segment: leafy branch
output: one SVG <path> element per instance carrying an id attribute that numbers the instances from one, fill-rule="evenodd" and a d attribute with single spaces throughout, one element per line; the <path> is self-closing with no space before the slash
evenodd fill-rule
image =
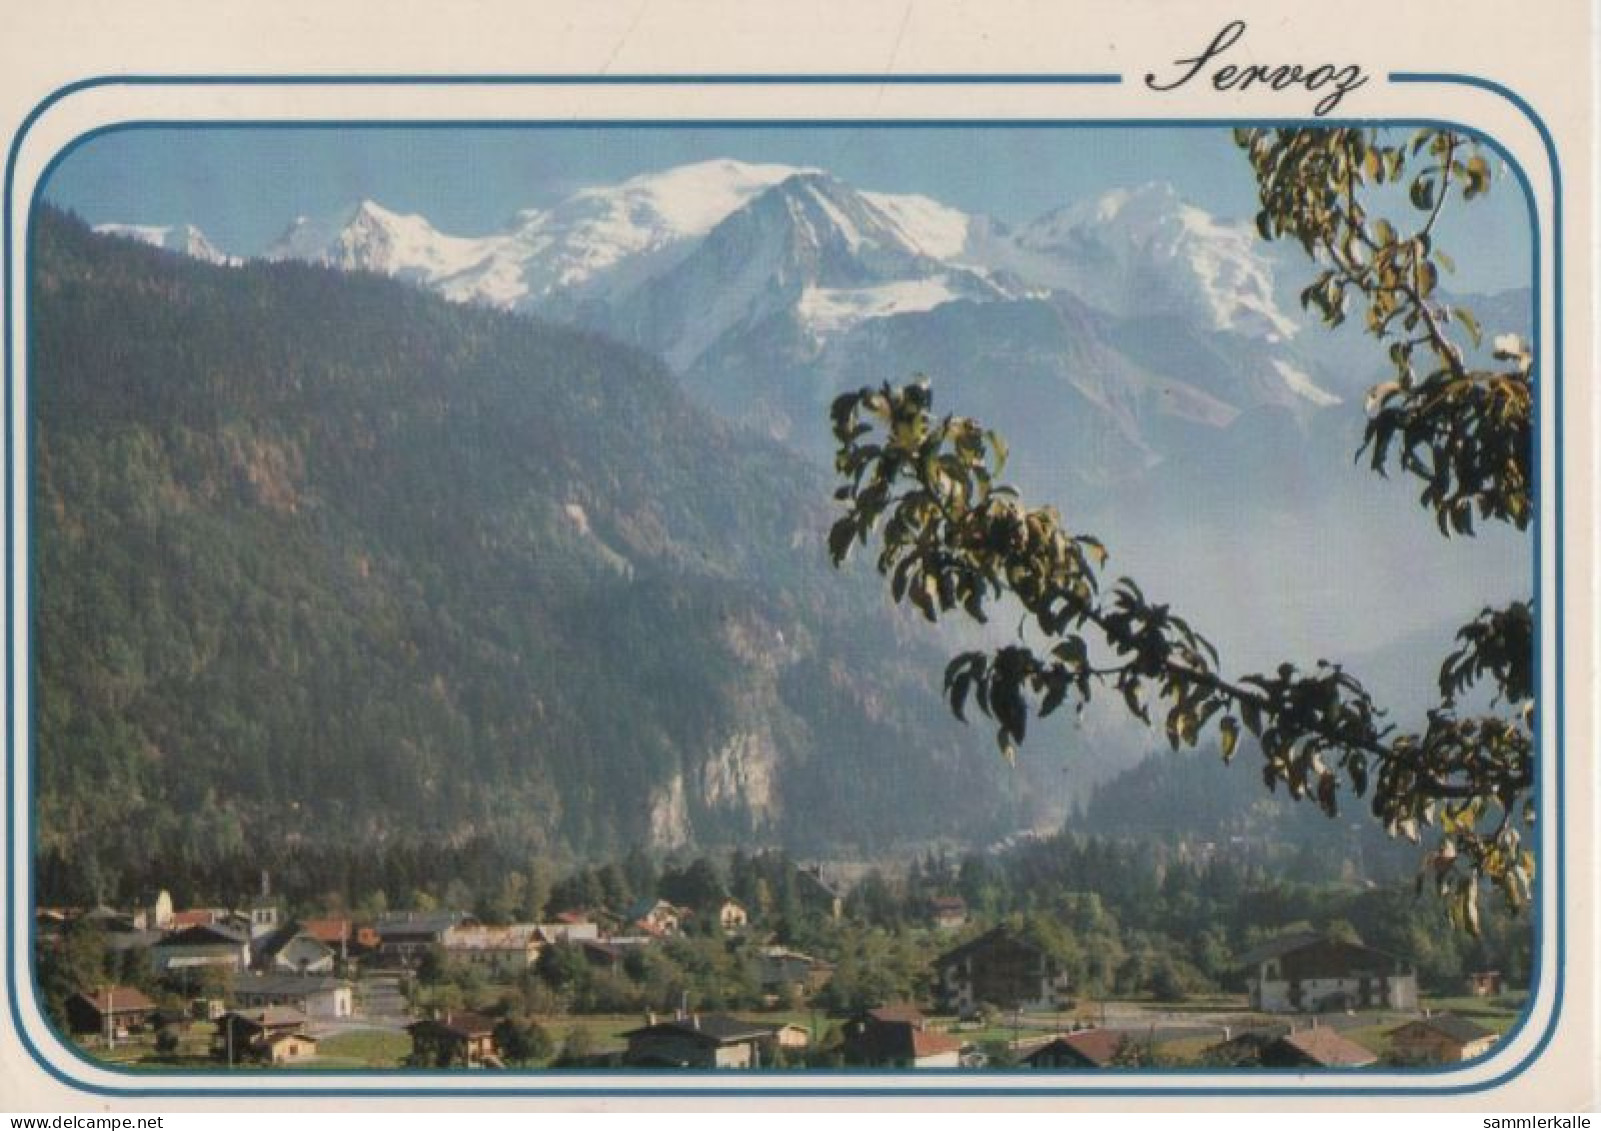
<path id="1" fill-rule="evenodd" d="M 1294 238 L 1323 269 L 1300 297 L 1330 327 L 1343 323 L 1352 304 L 1362 304 L 1366 332 L 1385 343 L 1394 378 L 1372 388 L 1367 399 L 1368 419 L 1362 446 L 1374 471 L 1385 474 L 1393 460 L 1425 484 L 1419 501 L 1434 511 L 1442 534 L 1472 534 L 1475 518 L 1501 520 L 1524 530 L 1533 515 L 1531 460 L 1533 354 L 1517 334 L 1498 335 L 1491 344 L 1492 366 L 1472 363 L 1483 347 L 1483 331 L 1471 310 L 1443 299 L 1438 286 L 1442 270 L 1453 271 L 1455 262 L 1435 245 L 1434 232 L 1453 189 L 1467 202 L 1486 194 L 1491 186 L 1490 166 L 1471 141 L 1445 130 L 1420 130 L 1405 144 L 1386 144 L 1375 131 L 1356 129 L 1243 129 L 1234 134 L 1256 173 L 1262 205 L 1255 222 L 1263 239 Z M 1420 219 L 1408 232 L 1367 210 L 1360 194 L 1377 186 L 1402 185 Z"/>
<path id="2" fill-rule="evenodd" d="M 1420 732 L 1397 732 L 1360 681 L 1335 662 L 1229 678 L 1210 642 L 1166 605 L 1150 601 L 1132 578 L 1104 579 L 1108 553 L 1099 538 L 1069 529 L 1053 507 L 1029 507 L 1002 478 L 1007 452 L 1003 439 L 967 417 L 934 415 L 932 390 L 922 381 L 847 393 L 831 409 L 842 514 L 829 533 L 829 551 L 836 565 L 877 536 L 876 569 L 889 580 L 891 595 L 934 621 L 951 614 L 984 623 L 997 602 L 1009 598 L 1024 610 L 1016 644 L 957 655 L 946 668 L 943 693 L 959 718 L 973 704 L 996 724 L 996 743 L 1009 760 L 1025 739 L 1030 716 L 1048 717 L 1069 702 L 1081 712 L 1097 690 L 1117 695 L 1131 714 L 1162 729 L 1175 749 L 1214 731 L 1224 759 L 1232 760 L 1245 734 L 1261 749 L 1263 782 L 1336 815 L 1343 792 L 1363 799 L 1391 834 L 1418 841 L 1427 826 L 1437 831 L 1419 881 L 1435 883 L 1460 925 L 1476 931 L 1480 880 L 1494 883 L 1514 910 L 1528 900 L 1534 862 L 1518 831 L 1533 821 L 1532 601 L 1486 610 L 1458 633 L 1458 647 L 1440 669 L 1441 700 Z M 1458 137 L 1426 131 L 1405 148 L 1382 145 L 1365 130 L 1240 131 L 1258 177 L 1264 206 L 1257 225 L 1265 237 L 1292 235 L 1326 268 L 1302 296 L 1332 326 L 1342 321 L 1351 300 L 1365 301 L 1368 332 L 1388 342 L 1397 377 L 1373 390 L 1363 447 L 1381 475 L 1392 460 L 1426 482 L 1421 498 L 1446 534 L 1472 534 L 1474 512 L 1524 528 L 1532 515 L 1528 451 L 1532 355 L 1510 335 L 1496 340 L 1497 370 L 1475 368 L 1450 330 L 1463 327 L 1477 348 L 1480 331 L 1470 312 L 1436 298 L 1440 253 L 1431 240 L 1452 184 L 1470 199 L 1489 188 L 1488 165 Z M 1428 153 L 1407 194 L 1424 218 L 1405 238 L 1386 220 L 1369 218 L 1356 188 L 1402 178 L 1409 159 Z M 1492 680 L 1503 714 L 1463 715 L 1457 700 L 1479 680 Z"/>

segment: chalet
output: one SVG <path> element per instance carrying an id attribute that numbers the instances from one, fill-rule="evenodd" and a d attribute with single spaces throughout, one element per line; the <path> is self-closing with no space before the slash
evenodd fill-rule
<path id="1" fill-rule="evenodd" d="M 1497 971 L 1476 971 L 1465 976 L 1463 989 L 1468 995 L 1478 997 L 1499 996 L 1503 991 L 1504 984 L 1502 974 Z"/>
<path id="2" fill-rule="evenodd" d="M 119 1038 L 129 1033 L 141 1031 L 150 1025 L 157 1006 L 144 994 L 134 987 L 112 986 L 90 994 L 78 993 L 68 999 L 65 1006 L 69 1028 L 73 1033 L 111 1035 Z"/>
<path id="3" fill-rule="evenodd" d="M 352 983 L 329 977 L 290 975 L 268 975 L 237 980 L 232 987 L 232 996 L 237 1006 L 245 1008 L 289 1007 L 313 1018 L 347 1018 L 354 1015 Z"/>
<path id="4" fill-rule="evenodd" d="M 334 973 L 337 957 L 336 952 L 325 943 L 291 925 L 262 941 L 257 952 L 256 965 L 267 972 L 324 975 Z"/>
<path id="5" fill-rule="evenodd" d="M 1241 965 L 1245 967 L 1251 1008 L 1263 1012 L 1320 1012 L 1378 1008 L 1409 1012 L 1417 1008 L 1418 994 L 1416 975 L 1399 958 L 1360 944 L 1317 935 L 1293 935 L 1275 939 L 1241 956 Z"/>
<path id="6" fill-rule="evenodd" d="M 1460 1062 L 1476 1058 L 1486 1053 L 1499 1037 L 1496 1033 L 1456 1014 L 1440 1013 L 1410 1021 L 1389 1032 L 1391 1047 L 1397 1059 L 1407 1063 L 1443 1064 Z"/>
<path id="7" fill-rule="evenodd" d="M 679 934 L 686 911 L 665 900 L 647 898 L 638 901 L 625 912 L 624 920 L 627 925 L 654 936 L 670 936 Z"/>
<path id="8" fill-rule="evenodd" d="M 172 975 L 207 968 L 242 973 L 249 968 L 251 957 L 250 937 L 244 932 L 230 927 L 212 924 L 185 928 L 163 937 L 151 947 L 152 959 L 156 973 Z"/>
<path id="9" fill-rule="evenodd" d="M 453 1011 L 440 1018 L 423 1019 L 406 1027 L 413 1043 L 412 1064 L 423 1067 L 500 1067 L 499 1051 L 494 1038 L 495 1021 L 479 1014 L 465 1011 Z"/>
<path id="10" fill-rule="evenodd" d="M 217 1019 L 211 1046 L 212 1056 L 232 1064 L 247 1061 L 273 1061 L 273 1040 L 303 1033 L 307 1019 L 303 1013 L 292 1009 L 274 1007 L 257 1010 L 236 1010 L 225 1013 Z M 280 1058 L 287 1058 L 287 1053 L 279 1053 Z"/>
<path id="11" fill-rule="evenodd" d="M 275 1065 L 292 1064 L 314 1059 L 316 1055 L 318 1039 L 305 1033 L 297 1032 L 280 1032 L 267 1037 L 264 1043 L 268 1062 Z"/>
<path id="12" fill-rule="evenodd" d="M 537 925 L 529 923 L 503 927 L 455 926 L 446 931 L 441 945 L 447 961 L 463 967 L 480 970 L 490 974 L 506 976 L 519 974 L 535 965 L 547 941 Z"/>
<path id="13" fill-rule="evenodd" d="M 959 1067 L 963 1041 L 930 1026 L 927 1019 L 914 1005 L 900 1004 L 870 1010 L 845 1024 L 843 1050 L 847 1063 L 858 1066 L 900 1068 Z"/>
<path id="14" fill-rule="evenodd" d="M 995 928 L 935 959 L 936 991 L 943 1009 L 971 1017 L 984 1002 L 1006 1010 L 1057 1011 L 1071 1007 L 1071 980 L 1060 964 L 1033 941 L 1004 926 Z"/>
<path id="15" fill-rule="evenodd" d="M 651 1016 L 646 1026 L 622 1033 L 628 1045 L 624 1063 L 632 1067 L 716 1068 L 751 1068 L 763 1066 L 762 1047 L 774 1040 L 774 1026 L 747 1022 L 726 1014 L 695 1014 L 661 1021 Z"/>
<path id="16" fill-rule="evenodd" d="M 787 1052 L 805 1051 L 811 1044 L 811 1033 L 806 1027 L 791 1023 L 764 1023 L 762 1027 L 768 1031 L 768 1035 L 759 1046 L 767 1052 L 763 1062 L 770 1064 L 774 1062 L 773 1053 L 780 1050 Z"/>
<path id="17" fill-rule="evenodd" d="M 941 930 L 957 930 L 966 925 L 969 917 L 965 900 L 958 896 L 938 896 L 929 901 L 929 922 L 932 927 Z"/>
<path id="18" fill-rule="evenodd" d="M 1261 1064 L 1265 1067 L 1288 1068 L 1352 1068 L 1375 1064 L 1378 1058 L 1372 1051 L 1325 1025 L 1290 1033 L 1267 1044 L 1261 1052 Z"/>
<path id="19" fill-rule="evenodd" d="M 1060 1035 L 1022 1057 L 1022 1064 L 1031 1069 L 1103 1068 L 1113 1064 L 1126 1039 L 1125 1034 L 1115 1030 L 1101 1029 L 1086 1029 Z"/>
<path id="20" fill-rule="evenodd" d="M 745 929 L 749 922 L 748 912 L 744 905 L 731 897 L 726 897 L 716 906 L 716 917 L 721 928 L 726 932 L 733 932 Z"/>
<path id="21" fill-rule="evenodd" d="M 763 993 L 777 995 L 807 996 L 822 988 L 832 977 L 835 968 L 831 964 L 785 947 L 773 945 L 762 948 L 758 957 L 758 980 Z"/>
<path id="22" fill-rule="evenodd" d="M 448 932 L 458 926 L 477 926 L 477 920 L 461 912 L 448 911 L 444 912 L 408 912 L 379 919 L 374 928 L 378 942 L 377 950 L 381 960 L 390 965 L 415 965 L 430 948 L 443 945 Z"/>

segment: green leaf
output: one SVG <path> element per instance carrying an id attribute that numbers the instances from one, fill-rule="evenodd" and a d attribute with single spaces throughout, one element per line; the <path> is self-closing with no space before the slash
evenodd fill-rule
<path id="1" fill-rule="evenodd" d="M 1254 701 L 1247 699 L 1240 703 L 1241 716 L 1245 726 L 1254 736 L 1261 737 L 1262 727 L 1260 709 Z"/>
<path id="2" fill-rule="evenodd" d="M 831 559 L 835 566 L 842 564 L 848 554 L 851 543 L 856 534 L 856 526 L 853 516 L 846 516 L 836 521 L 831 528 L 828 538 L 828 546 Z"/>
<path id="3" fill-rule="evenodd" d="M 995 465 L 992 473 L 998 477 L 1003 471 L 1009 455 L 1009 449 L 1004 439 L 997 432 L 989 431 L 985 434 L 988 443 L 995 456 Z"/>
<path id="4" fill-rule="evenodd" d="M 965 674 L 956 678 L 950 686 L 950 703 L 952 711 L 960 721 L 966 722 L 964 711 L 967 699 L 971 689 L 972 681 L 971 677 Z"/>

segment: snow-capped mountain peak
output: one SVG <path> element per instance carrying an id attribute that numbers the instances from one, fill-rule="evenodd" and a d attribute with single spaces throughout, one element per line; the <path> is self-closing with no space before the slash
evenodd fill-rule
<path id="1" fill-rule="evenodd" d="M 263 255 L 268 260 L 297 259 L 348 270 L 370 270 L 432 285 L 473 265 L 490 252 L 495 239 L 452 237 L 439 232 L 422 215 L 397 213 L 368 198 L 328 218 L 297 217 L 279 239 Z"/>
<path id="2" fill-rule="evenodd" d="M 1255 342 L 1284 362 L 1265 369 L 1282 394 L 1320 406 L 1332 399 L 1282 348 L 1297 326 L 1276 304 L 1272 265 L 1249 225 L 1219 220 L 1162 182 L 1115 189 L 1047 213 L 1016 231 L 925 196 L 859 190 L 822 169 L 720 158 L 633 176 L 615 184 L 581 187 L 554 203 L 520 210 L 499 230 L 483 236 L 446 235 L 425 219 L 366 199 L 324 218 L 298 217 L 263 255 L 268 259 L 291 259 L 389 274 L 433 288 L 452 300 L 537 312 L 547 318 L 585 323 L 659 352 L 681 372 L 737 342 L 752 343 L 782 324 L 800 357 L 877 320 L 925 313 L 950 303 L 1048 299 L 1062 291 L 1111 318 L 1134 326 L 1161 317 L 1209 334 L 1228 334 Z M 178 228 L 125 233 L 184 251 Z M 199 236 L 192 255 L 224 259 Z"/>
<path id="3" fill-rule="evenodd" d="M 1182 199 L 1171 185 L 1155 182 L 1132 188 L 1119 188 L 1046 214 L 1018 232 L 1006 265 L 1023 275 L 1072 292 L 1090 304 L 1122 316 L 1137 312 L 1193 314 L 1207 319 L 1213 328 L 1271 341 L 1292 338 L 1297 324 L 1275 304 L 1273 265 L 1257 248 L 1257 236 L 1249 224 L 1223 221 Z"/>
<path id="4" fill-rule="evenodd" d="M 93 230 L 99 233 L 132 239 L 160 248 L 217 265 L 235 265 L 240 261 L 218 249 L 200 229 L 191 224 L 162 226 L 108 223 L 95 225 Z"/>
<path id="5" fill-rule="evenodd" d="M 922 195 L 863 192 L 861 196 L 887 216 L 908 243 L 929 257 L 954 261 L 960 259 L 967 250 L 978 218 Z"/>
<path id="6" fill-rule="evenodd" d="M 569 210 L 609 215 L 622 221 L 627 233 L 644 231 L 667 237 L 702 236 L 760 192 L 797 175 L 820 172 L 814 169 L 777 164 L 751 164 L 729 159 L 715 159 L 636 176 L 615 185 L 582 189 L 564 203 Z"/>
<path id="7" fill-rule="evenodd" d="M 985 300 L 1003 297 L 1004 292 L 979 272 L 929 253 L 949 250 L 966 239 L 955 233 L 962 215 L 920 198 L 896 198 L 862 193 L 822 170 L 799 170 L 777 182 L 721 221 L 677 265 L 648 281 L 614 311 L 613 329 L 661 353 L 675 368 L 686 369 L 715 347 L 786 327 L 781 333 L 800 332 L 794 346 L 807 351 L 867 320 L 924 311 L 960 298 Z"/>
<path id="8" fill-rule="evenodd" d="M 636 176 L 619 183 L 582 188 L 547 209 L 530 209 L 520 212 L 482 259 L 440 285 L 449 298 L 523 309 L 536 307 L 559 312 L 625 295 L 681 258 L 718 223 L 770 186 L 805 170 L 785 165 L 745 163 L 729 159 L 715 159 Z"/>

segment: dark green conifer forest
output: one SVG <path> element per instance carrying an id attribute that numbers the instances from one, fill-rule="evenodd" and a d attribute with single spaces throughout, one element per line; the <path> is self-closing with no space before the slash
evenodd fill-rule
<path id="1" fill-rule="evenodd" d="M 75 219 L 44 207 L 32 230 L 29 433 L 38 853 L 42 892 L 63 899 L 109 898 L 155 882 L 221 899 L 269 867 L 284 877 L 388 868 L 390 860 L 618 853 L 637 843 L 663 847 L 749 843 L 868 851 L 928 837 L 991 836 L 1029 818 L 1013 780 L 977 736 L 940 714 L 927 640 L 892 615 L 868 579 L 842 582 L 825 564 L 827 485 L 806 463 L 693 407 L 654 359 L 594 336 L 441 300 L 398 282 L 285 263 L 218 268 L 92 233 Z"/>

